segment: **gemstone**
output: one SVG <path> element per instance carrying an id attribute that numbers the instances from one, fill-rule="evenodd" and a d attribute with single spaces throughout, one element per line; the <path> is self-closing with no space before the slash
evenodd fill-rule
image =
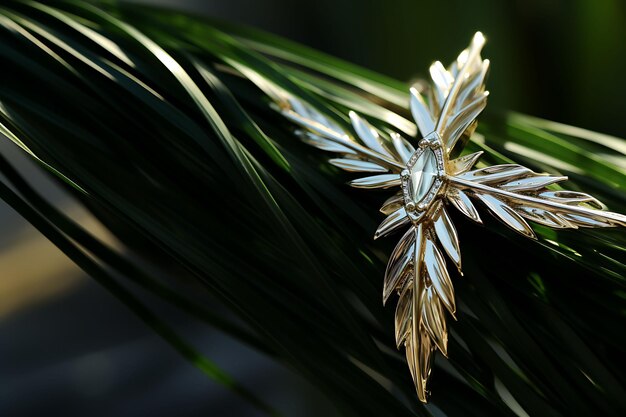
<path id="1" fill-rule="evenodd" d="M 437 176 L 438 172 L 436 155 L 430 148 L 426 148 L 417 159 L 413 165 L 409 169 L 410 176 L 408 182 L 408 186 L 411 198 L 415 203 L 419 203 L 427 195 Z"/>

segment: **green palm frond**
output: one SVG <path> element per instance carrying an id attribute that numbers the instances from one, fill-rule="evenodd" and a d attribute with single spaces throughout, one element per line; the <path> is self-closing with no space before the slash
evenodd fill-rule
<path id="1" fill-rule="evenodd" d="M 464 241 L 462 264 L 468 278 L 457 279 L 458 321 L 450 323 L 449 362 L 436 361 L 429 406 L 414 403 L 412 382 L 401 353 L 396 352 L 392 308 L 381 305 L 382 278 L 393 243 L 370 240 L 381 219 L 377 214 L 382 194 L 357 192 L 344 185 L 351 177 L 326 162 L 324 153 L 299 142 L 292 125 L 272 106 L 271 93 L 276 86 L 309 103 L 337 126 L 350 131 L 349 109 L 358 112 L 383 133 L 395 130 L 414 136 L 406 85 L 270 35 L 224 23 L 136 5 L 63 1 L 48 2 L 4 1 L 0 7 L 0 133 L 23 150 L 105 224 L 126 248 L 124 252 L 107 246 L 36 192 L 5 157 L 0 159 L 0 197 L 35 226 L 75 262 L 120 299 L 186 357 L 215 380 L 236 391 L 268 413 L 274 413 L 244 381 L 235 381 L 179 338 L 163 317 L 148 309 L 135 293 L 139 287 L 285 364 L 315 385 L 345 416 L 514 415 L 522 410 L 534 416 L 617 414 L 626 409 L 626 376 L 614 366 L 625 353 L 624 314 L 626 235 L 622 230 L 557 231 L 536 225 L 537 242 L 528 241 L 489 218 L 486 229 L 450 212 Z M 567 188 L 595 195 L 613 211 L 626 212 L 626 141 L 513 113 L 485 115 L 464 152 L 483 151 L 485 164 L 520 163 L 536 171 L 571 177 Z M 147 264 L 174 272 L 168 279 L 156 278 L 143 267 Z M 202 301 L 218 299 L 230 313 L 208 310 Z M 192 291 L 181 290 L 181 281 L 191 286 Z"/>

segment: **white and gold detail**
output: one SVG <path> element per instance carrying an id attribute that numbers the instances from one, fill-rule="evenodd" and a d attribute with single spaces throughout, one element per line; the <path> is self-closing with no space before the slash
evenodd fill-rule
<path id="1" fill-rule="evenodd" d="M 603 205 L 592 196 L 579 192 L 547 189 L 552 184 L 565 181 L 566 177 L 535 173 L 526 167 L 515 164 L 496 165 L 473 169 L 482 152 L 451 158 L 452 150 L 456 151 L 473 132 L 477 124 L 476 118 L 486 106 L 488 93 L 484 85 L 490 61 L 481 59 L 480 53 L 485 41 L 482 33 L 476 33 L 471 43 L 447 69 L 439 61 L 430 66 L 431 83 L 427 88 L 415 86 L 410 89 L 410 109 L 418 131 L 418 138 L 407 139 L 399 134 L 380 131 L 354 112 L 348 113 L 353 131 L 346 131 L 306 102 L 286 93 L 274 91 L 272 95 L 283 115 L 301 127 L 297 134 L 308 144 L 340 155 L 330 163 L 345 170 L 366 175 L 349 182 L 354 187 L 368 189 L 385 189 L 394 188 L 398 191 L 385 201 L 380 211 L 386 215 L 373 237 L 378 238 L 403 230 L 404 234 L 390 255 L 383 283 L 383 304 L 394 294 L 399 295 L 395 316 L 395 331 L 397 348 L 404 347 L 409 368 L 420 401 L 427 402 L 427 385 L 434 353 L 438 350 L 447 356 L 448 333 L 446 311 L 454 316 L 456 309 L 454 289 L 448 267 L 451 263 L 461 273 L 461 253 L 457 232 L 448 213 L 453 208 L 472 220 L 481 223 L 478 206 L 484 207 L 507 226 L 527 237 L 535 238 L 535 234 L 528 221 L 555 228 L 603 227 L 626 226 L 626 216 L 603 210 Z"/>

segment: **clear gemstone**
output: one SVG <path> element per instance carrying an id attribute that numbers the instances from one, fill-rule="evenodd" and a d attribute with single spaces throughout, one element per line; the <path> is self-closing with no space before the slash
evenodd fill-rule
<path id="1" fill-rule="evenodd" d="M 420 202 L 427 194 L 436 179 L 438 170 L 435 153 L 427 147 L 409 170 L 410 176 L 408 183 L 411 198 L 416 203 Z"/>

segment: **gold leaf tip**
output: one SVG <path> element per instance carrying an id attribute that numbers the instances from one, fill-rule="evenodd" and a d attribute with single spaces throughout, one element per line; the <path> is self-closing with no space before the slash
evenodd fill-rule
<path id="1" fill-rule="evenodd" d="M 447 344 L 443 346 L 444 348 L 445 349 L 441 349 L 441 347 L 438 347 L 440 351 L 447 360 L 449 358 L 448 354 Z"/>
<path id="2" fill-rule="evenodd" d="M 473 41 L 473 42 L 477 44 L 482 46 L 486 41 L 486 39 L 483 33 L 479 31 L 478 31 L 474 34 Z"/>

